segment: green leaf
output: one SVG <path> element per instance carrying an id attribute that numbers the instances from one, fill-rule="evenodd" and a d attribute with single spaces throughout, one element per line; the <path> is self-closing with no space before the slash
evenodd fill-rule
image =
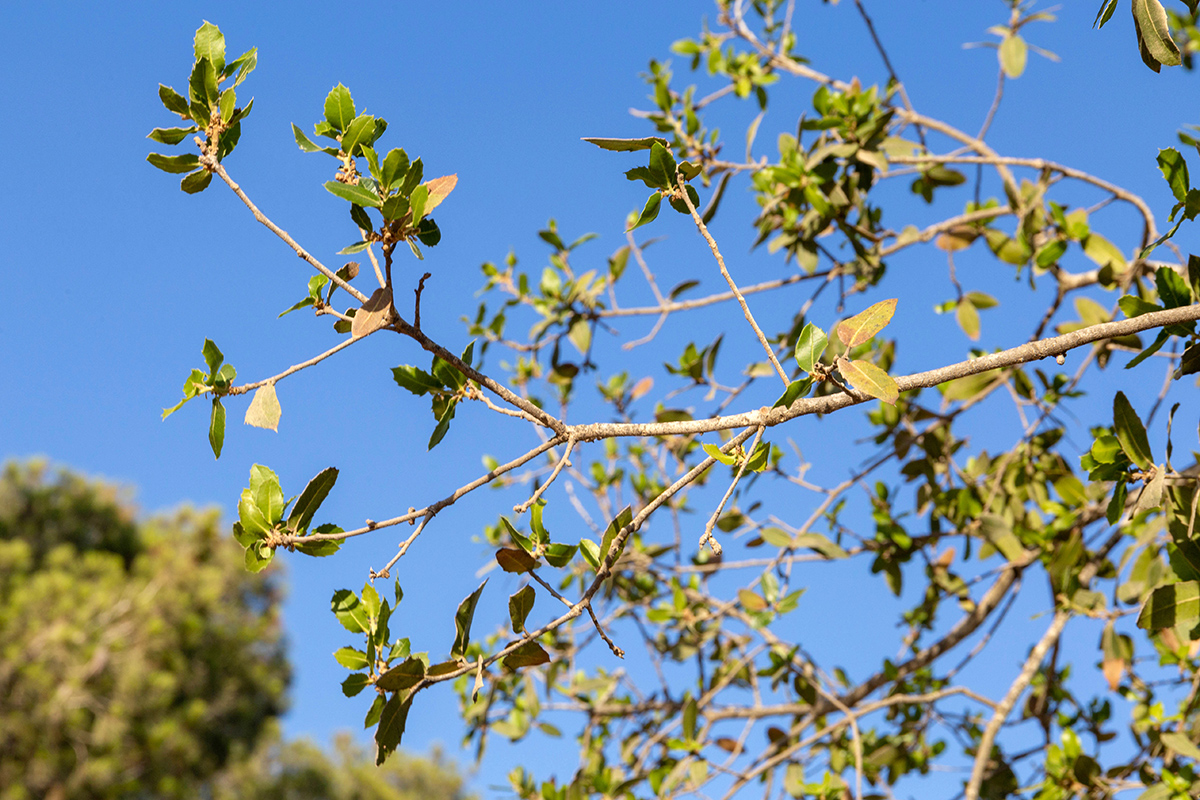
<path id="1" fill-rule="evenodd" d="M 264 465 L 254 464 L 250 471 L 250 484 L 249 488 L 255 505 L 263 515 L 267 522 L 272 528 L 281 521 L 285 503 L 283 494 L 278 477 L 274 471 Z"/>
<path id="2" fill-rule="evenodd" d="M 225 65 L 225 39 L 218 27 L 204 20 L 201 27 L 195 32 L 194 41 L 194 54 L 196 59 L 207 58 L 218 73 L 223 72 Z"/>
<path id="3" fill-rule="evenodd" d="M 495 556 L 497 562 L 503 571 L 510 573 L 526 573 L 534 569 L 538 564 L 537 559 L 523 549 L 503 547 L 497 550 Z"/>
<path id="4" fill-rule="evenodd" d="M 253 426 L 277 431 L 282 409 L 278 401 L 274 384 L 268 383 L 258 388 L 245 414 L 244 423 Z"/>
<path id="5" fill-rule="evenodd" d="M 267 567 L 273 559 L 275 550 L 264 543 L 258 543 L 246 548 L 244 561 L 245 567 L 249 572 L 256 573 L 261 571 Z"/>
<path id="6" fill-rule="evenodd" d="M 523 632 L 526 620 L 535 603 L 536 593 L 531 585 L 527 585 L 520 590 L 510 596 L 508 603 L 512 630 L 515 635 Z"/>
<path id="7" fill-rule="evenodd" d="M 266 537 L 273 527 L 255 501 L 253 491 L 249 489 L 243 489 L 238 503 L 239 523 L 241 529 L 239 541 L 244 546 Z"/>
<path id="8" fill-rule="evenodd" d="M 667 147 L 655 142 L 651 147 L 649 163 L 649 170 L 653 179 L 657 185 L 663 188 L 675 187 L 676 182 L 676 173 L 677 165 L 673 155 Z"/>
<path id="9" fill-rule="evenodd" d="M 303 132 L 300 128 L 293 123 L 292 127 L 295 140 L 300 149 L 305 152 L 323 152 L 335 154 L 339 151 L 336 148 L 328 147 L 323 147 L 311 141 Z"/>
<path id="10" fill-rule="evenodd" d="M 450 651 L 451 658 L 460 660 L 465 659 L 467 647 L 469 643 L 470 630 L 476 606 L 483 589 L 487 582 L 486 578 L 478 588 L 461 602 L 456 612 L 455 619 L 455 625 L 456 635 Z"/>
<path id="11" fill-rule="evenodd" d="M 225 431 L 226 413 L 219 397 L 214 397 L 212 403 L 212 410 L 210 418 L 209 439 L 215 458 L 219 459 L 223 445 Z"/>
<path id="12" fill-rule="evenodd" d="M 361 155 L 360 145 L 369 142 L 375 128 L 375 116 L 363 114 L 354 118 L 346 129 L 341 140 L 341 151 L 352 156 Z"/>
<path id="13" fill-rule="evenodd" d="M 354 670 L 367 669 L 369 662 L 366 653 L 351 647 L 343 647 L 334 652 L 334 656 L 338 663 L 350 670 Z"/>
<path id="14" fill-rule="evenodd" d="M 633 517 L 631 506 L 627 505 L 617 515 L 606 528 L 599 549 L 599 558 L 604 561 L 609 557 L 612 544 L 621 530 L 631 525 Z M 623 543 L 621 548 L 611 554 L 612 563 L 615 563 L 624 547 Z"/>
<path id="15" fill-rule="evenodd" d="M 601 562 L 601 557 L 599 547 L 596 543 L 589 539 L 585 538 L 580 540 L 579 551 L 591 568 L 595 571 L 599 570 Z"/>
<path id="16" fill-rule="evenodd" d="M 324 106 L 324 113 L 325 119 L 334 130 L 338 132 L 345 131 L 356 115 L 354 103 L 349 90 L 339 82 L 327 96 Z"/>
<path id="17" fill-rule="evenodd" d="M 895 405 L 899 391 L 895 382 L 886 372 L 870 362 L 857 360 L 851 361 L 839 356 L 837 363 L 837 367 L 842 376 L 857 390 L 891 405 Z"/>
<path id="18" fill-rule="evenodd" d="M 203 191 L 211 182 L 212 178 L 212 174 L 206 170 L 201 169 L 187 175 L 181 180 L 180 189 L 187 193 L 194 194 Z"/>
<path id="19" fill-rule="evenodd" d="M 828 342 L 827 336 L 823 330 L 811 323 L 807 323 L 797 339 L 794 351 L 795 358 L 800 368 L 809 373 L 813 372 L 826 349 Z"/>
<path id="20" fill-rule="evenodd" d="M 381 182 L 385 189 L 391 189 L 396 182 L 403 181 L 409 166 L 409 158 L 403 149 L 396 148 L 388 152 L 381 165 Z"/>
<path id="21" fill-rule="evenodd" d="M 159 86 L 159 96 L 161 101 L 168 111 L 178 114 L 184 117 L 190 117 L 190 113 L 186 99 L 172 88 L 161 84 Z"/>
<path id="22" fill-rule="evenodd" d="M 1174 270 L 1168 267 L 1160 267 L 1155 274 L 1156 287 L 1164 306 L 1168 309 L 1186 306 L 1191 304 L 1191 293 L 1190 288 L 1184 278 Z"/>
<path id="23" fill-rule="evenodd" d="M 1102 27 L 1108 22 L 1116 8 L 1118 0 L 1103 0 L 1093 24 L 1093 28 Z"/>
<path id="24" fill-rule="evenodd" d="M 428 188 L 425 184 L 421 184 L 414 189 L 409 198 L 409 202 L 412 214 L 412 222 L 414 223 L 420 220 L 424 216 L 426 204 L 429 198 L 429 192 Z"/>
<path id="25" fill-rule="evenodd" d="M 450 428 L 450 423 L 454 417 L 458 400 L 453 398 L 446 405 L 446 407 L 433 432 L 428 443 L 427 449 L 432 450 L 444 437 Z"/>
<path id="26" fill-rule="evenodd" d="M 233 61 L 226 64 L 224 70 L 222 70 L 222 77 L 225 78 L 237 74 L 232 85 L 235 87 L 241 84 L 257 66 L 257 48 L 255 47 L 247 51 Z"/>
<path id="27" fill-rule="evenodd" d="M 353 633 L 366 633 L 369 629 L 369 622 L 367 612 L 357 595 L 352 590 L 342 589 L 334 592 L 331 602 L 331 609 L 341 624 L 349 631 Z"/>
<path id="28" fill-rule="evenodd" d="M 315 514 L 335 484 L 339 473 L 335 467 L 327 467 L 310 480 L 292 507 L 288 516 L 287 523 L 288 528 L 295 532 L 301 532 L 307 530 Z"/>
<path id="29" fill-rule="evenodd" d="M 728 466 L 733 466 L 738 462 L 735 456 L 723 453 L 717 445 L 708 443 L 701 444 L 704 452 L 721 463 Z"/>
<path id="30" fill-rule="evenodd" d="M 995 514 L 985 514 L 980 519 L 980 531 L 984 538 L 1005 558 L 1010 561 L 1016 561 L 1024 555 L 1024 548 L 1019 539 L 1014 533 L 1011 526 L 1006 523 L 1003 518 Z"/>
<path id="31" fill-rule="evenodd" d="M 1132 369 L 1160 350 L 1163 345 L 1170 339 L 1170 334 L 1167 329 L 1160 330 L 1154 341 L 1126 364 L 1125 369 Z"/>
<path id="32" fill-rule="evenodd" d="M 1162 306 L 1151 303 L 1133 295 L 1124 295 L 1118 301 L 1119 306 L 1128 319 L 1144 314 L 1164 310 Z"/>
<path id="33" fill-rule="evenodd" d="M 344 696 L 349 697 L 354 697 L 369 685 L 369 677 L 361 673 L 355 673 L 350 675 L 342 682 L 341 686 Z"/>
<path id="34" fill-rule="evenodd" d="M 1115 433 L 1124 451 L 1131 461 L 1144 470 L 1148 469 L 1154 462 L 1144 425 L 1123 392 L 1118 391 L 1114 397 L 1114 423 Z"/>
<path id="35" fill-rule="evenodd" d="M 216 73 L 211 62 L 206 58 L 200 58 L 195 64 L 189 78 L 189 111 L 199 124 L 206 127 L 210 119 L 210 108 L 220 98 L 217 90 Z"/>
<path id="36" fill-rule="evenodd" d="M 689 696 L 684 705 L 682 715 L 682 730 L 684 738 L 689 742 L 695 740 L 697 731 L 697 714 L 698 708 L 696 700 Z"/>
<path id="37" fill-rule="evenodd" d="M 392 369 L 394 380 L 400 387 L 409 391 L 418 397 L 430 392 L 444 391 L 446 387 L 437 379 L 419 368 L 407 365 L 402 365 Z"/>
<path id="38" fill-rule="evenodd" d="M 1158 587 L 1153 591 L 1141 610 L 1137 620 L 1137 627 L 1153 631 L 1174 627 L 1180 624 L 1193 626 L 1200 622 L 1200 581 L 1187 581 Z"/>
<path id="39" fill-rule="evenodd" d="M 412 657 L 406 659 L 401 663 L 385 672 L 376 680 L 376 686 L 386 691 L 402 691 L 416 685 L 423 679 L 426 673 L 425 664 L 420 658 Z"/>
<path id="40" fill-rule="evenodd" d="M 867 342 L 890 322 L 895 311 L 897 299 L 890 299 L 873 304 L 862 312 L 838 324 L 836 331 L 839 338 L 848 348 L 857 346 Z"/>
<path id="41" fill-rule="evenodd" d="M 199 157 L 194 154 L 186 154 L 171 156 L 155 153 L 149 153 L 146 159 L 150 164 L 163 171 L 177 174 L 190 172 L 199 166 Z"/>
<path id="42" fill-rule="evenodd" d="M 1123 254 L 1114 244 L 1098 234 L 1090 233 L 1082 241 L 1082 245 L 1085 255 L 1100 267 L 1110 266 L 1114 271 L 1121 272 L 1125 270 L 1127 263 Z"/>
<path id="43" fill-rule="evenodd" d="M 360 185 L 354 185 L 346 184 L 335 181 L 328 181 L 323 185 L 330 193 L 340 198 L 363 207 L 381 208 L 383 202 L 378 195 Z"/>
<path id="44" fill-rule="evenodd" d="M 405 729 L 407 716 L 411 705 L 411 698 L 403 699 L 401 694 L 395 694 L 383 707 L 376 732 L 375 738 L 377 746 L 376 765 L 381 765 L 386 759 L 400 744 Z"/>
<path id="45" fill-rule="evenodd" d="M 1001 66 L 1007 77 L 1014 79 L 1022 75 L 1026 66 L 1028 49 L 1026 43 L 1022 37 L 1013 32 L 1005 36 L 999 47 L 998 55 Z"/>
<path id="46" fill-rule="evenodd" d="M 558 543 L 547 545 L 543 554 L 547 562 L 552 566 L 560 568 L 566 566 L 573 558 L 577 550 L 577 546 Z"/>
<path id="47" fill-rule="evenodd" d="M 198 130 L 197 126 L 191 126 L 184 128 L 180 127 L 174 128 L 156 128 L 146 137 L 161 143 L 171 145 L 178 144 L 190 134 Z"/>
<path id="48" fill-rule="evenodd" d="M 535 666 L 550 662 L 549 656 L 545 651 L 536 641 L 527 641 L 502 660 L 503 667 L 513 671 L 523 667 Z"/>
<path id="49" fill-rule="evenodd" d="M 647 200 L 643 209 L 635 223 L 627 230 L 632 230 L 653 221 L 657 217 L 661 203 L 662 196 L 658 191 L 654 191 Z"/>
<path id="50" fill-rule="evenodd" d="M 849 557 L 849 553 L 840 546 L 822 534 L 814 533 L 804 533 L 796 536 L 791 543 L 792 548 L 806 548 L 814 550 L 829 559 L 843 559 Z"/>
<path id="51" fill-rule="evenodd" d="M 658 137 L 649 137 L 630 139 L 583 137 L 583 141 L 591 143 L 605 150 L 621 152 L 651 149 L 656 143 L 664 148 L 670 145 L 665 139 Z"/>
<path id="52" fill-rule="evenodd" d="M 972 341 L 978 341 L 980 333 L 980 318 L 976 306 L 964 297 L 956 306 L 956 320 L 963 331 Z"/>
<path id="53" fill-rule="evenodd" d="M 1186 757 L 1194 761 L 1200 762 L 1200 749 L 1183 734 L 1176 732 L 1164 732 L 1160 734 L 1160 741 L 1169 748 L 1178 754 Z"/>
<path id="54" fill-rule="evenodd" d="M 786 408 L 791 406 L 799 398 L 807 395 L 814 382 L 813 377 L 808 377 L 790 382 L 784 392 L 777 401 L 773 404 L 772 408 L 782 407 Z"/>
<path id="55" fill-rule="evenodd" d="M 1171 37 L 1166 11 L 1158 0 L 1131 0 L 1131 6 L 1140 47 L 1143 53 L 1143 60 L 1157 72 L 1158 68 L 1147 59 L 1146 54 L 1158 64 L 1168 66 L 1177 66 L 1181 64 L 1181 54 Z"/>
<path id="56" fill-rule="evenodd" d="M 1186 200 L 1187 193 L 1190 186 L 1187 164 L 1182 155 L 1174 148 L 1160 149 L 1156 160 L 1163 175 L 1176 199 L 1182 202 Z"/>

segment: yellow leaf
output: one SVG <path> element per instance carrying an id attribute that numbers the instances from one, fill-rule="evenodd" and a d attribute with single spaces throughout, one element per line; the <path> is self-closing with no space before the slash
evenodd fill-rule
<path id="1" fill-rule="evenodd" d="M 457 175 L 453 174 L 433 179 L 424 183 L 428 190 L 428 198 L 424 210 L 426 216 L 448 196 L 457 184 Z"/>
<path id="2" fill-rule="evenodd" d="M 855 347 L 868 341 L 889 323 L 895 311 L 897 299 L 888 299 L 874 304 L 862 312 L 840 323 L 837 327 L 836 332 L 841 341 L 848 347 Z"/>
<path id="3" fill-rule="evenodd" d="M 898 398 L 898 388 L 896 383 L 886 372 L 870 362 L 862 361 L 850 361 L 840 356 L 836 365 L 844 378 L 857 390 L 894 406 Z"/>
<path id="4" fill-rule="evenodd" d="M 278 401 L 274 384 L 268 383 L 257 389 L 245 415 L 244 422 L 248 425 L 277 431 L 282 409 Z"/>

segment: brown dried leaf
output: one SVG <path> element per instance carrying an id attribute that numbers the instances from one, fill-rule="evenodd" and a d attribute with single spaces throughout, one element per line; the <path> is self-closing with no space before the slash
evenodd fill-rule
<path id="1" fill-rule="evenodd" d="M 1110 659 L 1106 658 L 1102 663 L 1102 670 L 1105 678 L 1109 686 L 1110 690 L 1115 691 L 1118 687 L 1125 668 L 1125 663 L 1123 659 L 1116 658 Z"/>
<path id="2" fill-rule="evenodd" d="M 631 390 L 630 394 L 631 400 L 636 400 L 648 393 L 653 388 L 654 382 L 653 377 L 645 377 L 638 381 Z"/>
<path id="3" fill-rule="evenodd" d="M 498 563 L 505 572 L 516 573 L 523 573 L 528 572 L 537 566 L 538 560 L 522 549 L 514 548 L 499 548 L 495 556 Z"/>
<path id="4" fill-rule="evenodd" d="M 427 217 L 453 190 L 457 183 L 457 175 L 453 174 L 433 179 L 424 183 L 428 190 L 428 197 L 424 211 Z"/>
<path id="5" fill-rule="evenodd" d="M 955 226 L 938 235 L 935 240 L 935 246 L 947 252 L 955 252 L 968 248 L 979 235 L 978 229 L 966 226 Z"/>
<path id="6" fill-rule="evenodd" d="M 390 289 L 384 288 L 378 288 L 356 313 L 352 319 L 351 328 L 352 338 L 356 339 L 371 333 L 387 324 L 390 311 L 392 297 Z"/>

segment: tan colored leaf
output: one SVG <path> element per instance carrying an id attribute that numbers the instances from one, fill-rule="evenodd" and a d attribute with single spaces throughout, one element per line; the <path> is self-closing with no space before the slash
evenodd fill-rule
<path id="1" fill-rule="evenodd" d="M 253 426 L 277 431 L 281 413 L 281 409 L 273 383 L 268 383 L 258 388 L 246 412 L 244 420 L 245 424 Z"/>
<path id="2" fill-rule="evenodd" d="M 1111 691 L 1115 691 L 1118 687 L 1125 668 L 1125 663 L 1123 659 L 1105 659 L 1102 663 L 1102 671 Z"/>
<path id="3" fill-rule="evenodd" d="M 371 333 L 387 324 L 391 305 L 391 290 L 386 288 L 378 288 L 356 313 L 352 319 L 351 330 L 352 338 L 360 338 Z"/>
<path id="4" fill-rule="evenodd" d="M 654 382 L 653 377 L 644 377 L 635 384 L 630 393 L 631 400 L 636 400 L 645 395 L 653 388 Z"/>
<path id="5" fill-rule="evenodd" d="M 433 179 L 424 183 L 428 190 L 428 197 L 424 211 L 426 216 L 450 194 L 457 185 L 457 175 L 453 174 Z"/>
<path id="6" fill-rule="evenodd" d="M 968 248 L 979 235 L 977 230 L 968 226 L 956 226 L 938 235 L 934 242 L 937 247 L 947 252 L 955 252 Z"/>
<path id="7" fill-rule="evenodd" d="M 836 332 L 841 341 L 848 347 L 855 347 L 868 341 L 889 323 L 895 311 L 897 299 L 889 299 L 874 304 L 862 312 L 840 323 L 837 327 Z"/>
<path id="8" fill-rule="evenodd" d="M 752 613 L 760 612 L 766 609 L 768 605 L 765 599 L 759 595 L 747 589 L 739 589 L 737 595 L 739 600 L 744 609 Z"/>
<path id="9" fill-rule="evenodd" d="M 894 406 L 898 398 L 898 387 L 894 380 L 883 370 L 870 362 L 862 361 L 850 361 L 840 356 L 837 361 L 838 368 L 844 378 L 857 390 Z"/>

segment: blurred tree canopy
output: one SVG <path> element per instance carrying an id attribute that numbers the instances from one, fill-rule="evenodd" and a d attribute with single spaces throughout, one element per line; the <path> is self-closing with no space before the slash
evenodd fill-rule
<path id="1" fill-rule="evenodd" d="M 280 743 L 276 721 L 285 708 L 290 674 L 279 618 L 280 586 L 277 572 L 246 573 L 241 548 L 224 536 L 217 512 L 184 509 L 138 523 L 131 505 L 114 486 L 35 463 L 6 465 L 0 479 L 0 798 L 234 798 L 351 798 L 462 797 L 462 780 L 444 764 L 412 758 L 388 773 L 364 773 L 370 761 L 347 741 L 340 741 L 335 762 L 310 743 Z"/>

